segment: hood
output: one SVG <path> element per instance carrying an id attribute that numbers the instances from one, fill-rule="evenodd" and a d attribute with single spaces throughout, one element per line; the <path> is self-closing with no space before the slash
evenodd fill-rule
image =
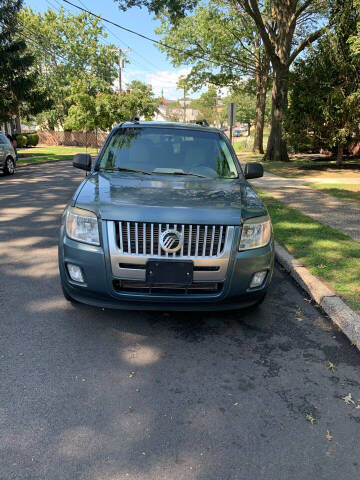
<path id="1" fill-rule="evenodd" d="M 94 173 L 85 180 L 78 191 L 77 198 L 74 198 L 73 205 L 95 212 L 101 219 L 162 223 L 193 223 L 235 225 L 239 225 L 242 219 L 266 214 L 266 210 L 259 198 L 247 182 L 241 179 L 214 179 L 189 177 L 185 178 L 157 175 L 149 176 L 138 174 L 118 172 L 104 173 Z"/>

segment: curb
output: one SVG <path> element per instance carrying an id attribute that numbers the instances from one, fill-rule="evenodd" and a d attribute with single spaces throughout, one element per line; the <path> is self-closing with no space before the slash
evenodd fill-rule
<path id="1" fill-rule="evenodd" d="M 50 160 L 42 162 L 32 162 L 21 164 L 23 163 L 19 164 L 17 162 L 16 169 L 31 166 L 41 165 L 53 163 L 64 162 L 72 162 L 72 158 L 70 159 L 60 159 Z M 96 158 L 94 157 L 96 156 L 92 156 L 92 159 Z"/>
<path id="2" fill-rule="evenodd" d="M 329 317 L 347 337 L 350 341 L 360 349 L 360 316 L 349 307 L 330 289 L 317 278 L 311 274 L 307 268 L 299 261 L 294 258 L 287 250 L 275 241 L 275 251 L 277 260 L 283 267 L 295 280 L 310 296 L 315 302 Z"/>
<path id="3" fill-rule="evenodd" d="M 16 169 L 22 168 L 30 166 L 43 165 L 52 163 L 63 162 L 68 162 L 73 160 L 71 159 L 55 159 L 57 160 L 52 160 L 41 162 L 37 162 L 21 163 L 16 165 Z"/>

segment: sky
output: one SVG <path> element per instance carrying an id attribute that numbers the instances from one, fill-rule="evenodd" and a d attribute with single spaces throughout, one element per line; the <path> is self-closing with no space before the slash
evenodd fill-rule
<path id="1" fill-rule="evenodd" d="M 127 55 L 130 62 L 126 64 L 122 73 L 124 84 L 136 79 L 152 85 L 154 93 L 160 97 L 162 90 L 166 99 L 174 99 L 182 97 L 183 92 L 176 89 L 176 84 L 179 76 L 189 73 L 189 67 L 174 68 L 164 53 L 160 52 L 156 46 L 151 42 L 124 31 L 114 26 L 104 23 L 108 37 L 106 41 L 113 44 L 118 48 L 131 50 Z M 149 14 L 146 9 L 133 8 L 125 12 L 121 11 L 113 0 L 71 0 L 72 2 L 121 25 L 153 38 L 160 40 L 160 36 L 155 34 L 155 28 L 159 25 L 159 21 L 155 19 L 153 14 Z M 60 0 L 25 0 L 24 4 L 30 7 L 35 11 L 42 12 L 50 8 L 56 11 L 62 6 L 73 13 L 81 12 Z M 200 94 L 190 96 L 195 97 Z"/>

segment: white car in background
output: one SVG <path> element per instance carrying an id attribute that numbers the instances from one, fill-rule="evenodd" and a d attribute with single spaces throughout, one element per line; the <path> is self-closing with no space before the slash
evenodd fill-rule
<path id="1" fill-rule="evenodd" d="M 16 156 L 15 151 L 8 138 L 4 135 L 0 133 L 0 170 L 6 175 L 13 175 L 15 171 L 16 163 Z"/>

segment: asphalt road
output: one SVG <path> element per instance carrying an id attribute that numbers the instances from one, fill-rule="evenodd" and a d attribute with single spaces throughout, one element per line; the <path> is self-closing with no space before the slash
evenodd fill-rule
<path id="1" fill-rule="evenodd" d="M 360 407 L 359 353 L 304 296 L 284 272 L 277 268 L 268 298 L 256 313 L 155 313 L 111 311 L 70 304 L 62 298 L 57 267 L 57 232 L 60 213 L 83 175 L 63 162 L 57 164 L 21 168 L 13 178 L 0 177 L 0 326 L 1 333 L 0 466 L 0 480 L 194 480 L 296 480 L 301 479 L 352 480 L 360 475 Z M 342 400 L 350 392 L 355 404 Z M 313 425 L 305 418 L 310 414 L 317 422 Z M 328 360 L 336 366 L 334 371 L 328 368 Z"/>

